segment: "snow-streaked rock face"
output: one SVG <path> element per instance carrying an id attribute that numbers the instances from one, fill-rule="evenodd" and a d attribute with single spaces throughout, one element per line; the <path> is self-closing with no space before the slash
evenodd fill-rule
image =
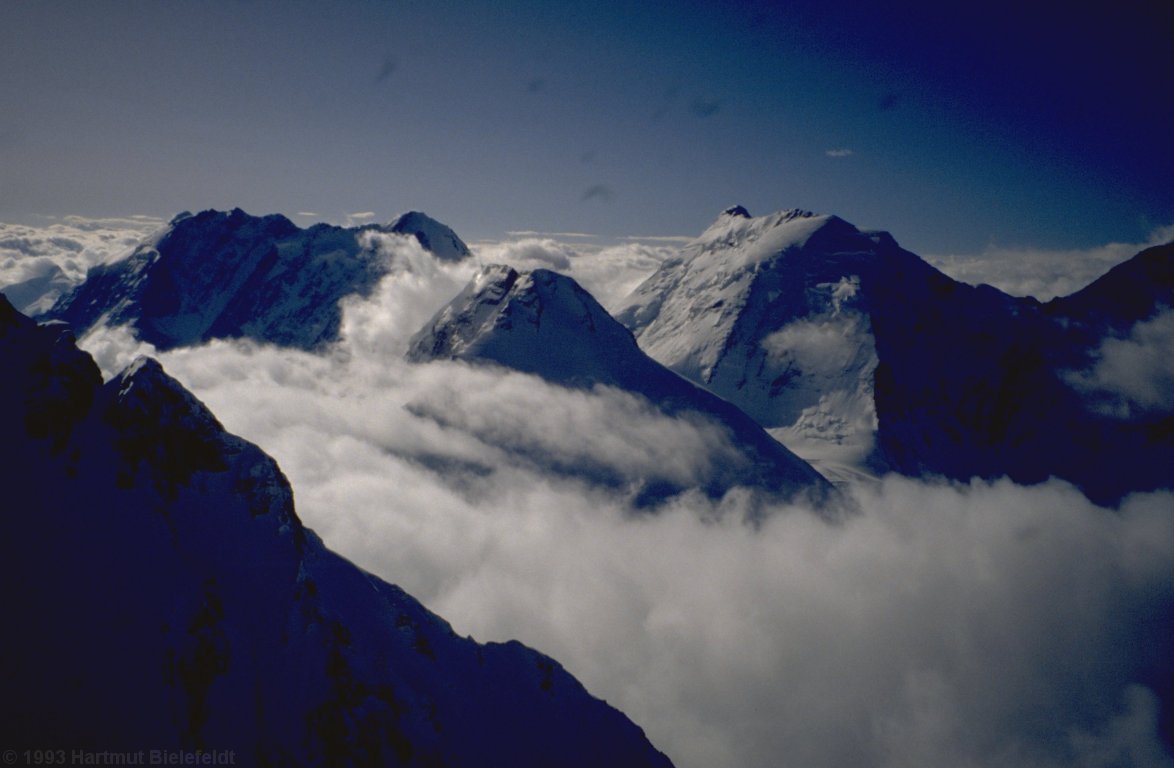
<path id="1" fill-rule="evenodd" d="M 421 212 L 411 211 L 398 216 L 380 229 L 386 232 L 413 236 L 424 249 L 443 261 L 459 261 L 472 257 L 471 251 L 452 229 Z"/>
<path id="2" fill-rule="evenodd" d="M 0 466 L 5 534 L 0 540 L 0 568 L 7 584 L 0 655 L 4 660 L 5 695 L 0 702 L 0 734 L 8 747 L 129 751 L 144 749 L 233 751 L 238 765 L 669 765 L 625 716 L 589 695 L 557 662 L 515 642 L 482 645 L 456 635 L 449 625 L 398 588 L 369 575 L 328 550 L 297 518 L 289 485 L 276 464 L 257 447 L 225 432 L 213 415 L 150 359 L 141 359 L 103 386 L 95 365 L 60 324 L 37 326 L 0 298 L 0 418 L 6 458 Z"/>
<path id="3" fill-rule="evenodd" d="M 1015 299 L 987 286 L 974 287 L 953 281 L 895 243 L 887 233 L 861 231 L 837 217 L 795 210 L 754 218 L 741 209 L 731 209 L 641 285 L 616 312 L 649 355 L 743 409 L 829 476 L 892 469 L 911 475 L 938 474 L 960 479 L 1008 475 L 1021 482 L 1039 482 L 1054 474 L 1078 484 L 1097 501 L 1113 501 L 1126 492 L 1170 485 L 1151 456 L 1169 447 L 1168 431 L 1109 421 L 1091 411 L 1067 382 L 1067 371 L 1088 366 L 1101 333 L 1125 331 L 1095 319 L 1103 313 L 1139 320 L 1174 302 L 1169 276 L 1170 253 L 1147 257 L 1146 267 L 1122 267 L 1116 283 L 1054 301 L 1046 310 L 1032 298 Z M 1144 290 L 1128 291 L 1123 285 L 1146 282 Z"/>
<path id="4" fill-rule="evenodd" d="M 725 211 L 702 235 L 639 287 L 617 312 L 617 318 L 635 332 L 642 348 L 655 359 L 739 406 L 793 448 L 831 468 L 842 462 L 864 466 L 876 461 L 874 446 L 877 423 L 872 391 L 877 359 L 866 290 L 862 290 L 862 274 L 872 270 L 867 262 L 884 236 L 863 234 L 838 218 L 794 209 L 752 219 L 743 207 Z"/>
<path id="5" fill-rule="evenodd" d="M 304 349 L 316 349 L 337 339 L 341 320 L 340 299 L 350 295 L 367 296 L 389 269 L 386 256 L 360 235 L 371 228 L 417 238 L 425 248 L 435 247 L 437 258 L 456 259 L 467 257 L 467 249 L 450 229 L 419 213 L 404 214 L 385 230 L 378 227 L 342 228 L 321 224 L 302 230 L 280 214 L 256 218 L 236 208 L 232 212 L 207 211 L 177 216 L 166 229 L 140 246 L 125 259 L 91 269 L 85 282 L 59 300 L 44 317 L 67 320 L 80 335 L 97 324 L 133 326 L 140 339 L 162 349 L 197 344 L 216 338 L 245 338 Z"/>
<path id="6" fill-rule="evenodd" d="M 411 360 L 455 359 L 492 363 L 539 376 L 556 384 L 587 389 L 598 386 L 613 387 L 645 399 L 663 413 L 707 420 L 720 427 L 726 436 L 730 456 L 712 461 L 713 471 L 704 484 L 705 491 L 717 497 L 737 484 L 756 487 L 789 496 L 806 493 L 823 500 L 830 487 L 818 473 L 766 434 L 760 426 L 735 407 L 663 367 L 640 350 L 631 333 L 607 313 L 584 289 L 571 279 L 547 270 L 520 273 L 506 266 L 489 265 L 412 340 L 408 355 Z M 652 502 L 685 489 L 658 484 L 646 491 L 644 500 Z"/>

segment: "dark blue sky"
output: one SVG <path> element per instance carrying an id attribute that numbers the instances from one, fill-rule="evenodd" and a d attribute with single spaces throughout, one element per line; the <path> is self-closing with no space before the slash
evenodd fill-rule
<path id="1" fill-rule="evenodd" d="M 738 201 L 757 214 L 791 206 L 834 212 L 861 226 L 886 228 L 913 251 L 966 252 L 993 246 L 1083 247 L 1113 240 L 1139 242 L 1154 228 L 1173 223 L 1170 16 L 1157 1 L 1045 9 L 1000 2 L 968 5 L 796 3 L 312 2 L 253 0 L 146 2 L 0 2 L 0 221 L 56 214 L 169 216 L 182 209 L 240 206 L 254 213 L 283 212 L 301 223 L 370 211 L 382 220 L 409 208 L 424 209 L 470 240 L 502 237 L 507 230 L 574 231 L 604 236 L 696 234 L 723 208 Z"/>

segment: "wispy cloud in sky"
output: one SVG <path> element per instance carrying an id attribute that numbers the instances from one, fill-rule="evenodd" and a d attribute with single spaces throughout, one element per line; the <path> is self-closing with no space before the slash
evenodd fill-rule
<path id="1" fill-rule="evenodd" d="M 707 99 L 698 97 L 692 100 L 689 105 L 690 112 L 695 116 L 701 118 L 706 118 L 716 114 L 722 109 L 722 101 L 715 99 Z"/>
<path id="2" fill-rule="evenodd" d="M 838 148 L 834 149 L 829 149 L 824 152 L 828 157 L 841 158 L 850 156 L 854 154 L 853 150 L 846 148 Z"/>
<path id="3" fill-rule="evenodd" d="M 344 214 L 342 225 L 349 227 L 358 226 L 370 223 L 377 216 L 376 212 L 370 211 L 361 211 L 357 212 Z"/>
<path id="4" fill-rule="evenodd" d="M 616 193 L 612 188 L 604 184 L 595 184 L 588 187 L 583 193 L 581 197 L 582 201 L 598 200 L 604 202 L 610 202 L 615 199 Z"/>
<path id="5" fill-rule="evenodd" d="M 398 59 L 393 55 L 387 55 L 384 59 L 377 72 L 374 81 L 377 85 L 385 82 L 392 76 L 398 67 Z"/>

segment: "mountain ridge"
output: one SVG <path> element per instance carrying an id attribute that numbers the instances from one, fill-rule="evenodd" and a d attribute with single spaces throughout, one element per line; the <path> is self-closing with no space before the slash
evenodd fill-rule
<path id="1" fill-rule="evenodd" d="M 66 320 L 82 335 L 96 325 L 131 325 L 139 338 L 161 350 L 197 344 L 217 338 L 243 338 L 316 351 L 339 339 L 341 321 L 340 300 L 349 295 L 368 296 L 391 266 L 375 245 L 362 239 L 365 232 L 411 237 L 440 260 L 457 261 L 472 257 L 467 247 L 451 229 L 419 212 L 407 212 L 386 225 L 368 225 L 348 229 L 320 223 L 303 230 L 278 213 L 256 218 L 237 208 L 227 212 L 209 210 L 196 214 L 180 213 L 166 227 L 122 259 L 92 268 L 83 283 L 59 299 L 41 318 Z"/>
<path id="2" fill-rule="evenodd" d="M 646 352 L 679 373 L 736 404 L 803 455 L 846 462 L 865 471 L 939 475 L 961 480 L 1008 475 L 1019 482 L 1039 482 L 1054 474 L 1076 483 L 1096 501 L 1112 502 L 1131 490 L 1148 490 L 1169 485 L 1152 455 L 1168 444 L 1157 424 L 1139 430 L 1091 414 L 1067 381 L 1067 371 L 1088 366 L 1101 328 L 1090 316 L 1116 295 L 1118 327 L 1172 303 L 1169 249 L 1137 257 L 1072 297 L 1043 305 L 1031 298 L 1013 298 L 989 286 L 957 283 L 899 245 L 888 233 L 859 230 L 838 217 L 793 210 L 756 218 L 724 215 L 666 262 L 617 309 L 616 316 L 632 330 Z M 1114 469 L 1118 456 L 1131 456 L 1124 472 Z"/>
<path id="3" fill-rule="evenodd" d="M 232 753 L 244 764 L 319 765 L 367 764 L 670 765 L 628 718 L 591 695 L 554 660 L 515 642 L 482 644 L 457 636 L 449 625 L 401 590 L 357 568 L 329 550 L 297 519 L 290 486 L 276 463 L 252 444 L 225 432 L 213 414 L 150 358 L 141 358 L 107 383 L 61 322 L 38 326 L 0 298 L 1 422 L 8 458 L 0 467 L 6 498 L 0 567 L 9 583 L 21 583 L 5 603 L 5 619 L 21 630 L 1 637 L 6 695 L 0 703 L 0 731 L 9 747 L 131 752 L 143 748 Z"/>
<path id="4" fill-rule="evenodd" d="M 573 388 L 587 389 L 603 385 L 641 396 L 666 415 L 709 418 L 726 429 L 740 458 L 729 466 L 720 465 L 703 489 L 716 498 L 737 484 L 757 487 L 791 498 L 806 494 L 819 501 L 826 500 L 831 488 L 819 474 L 770 437 L 757 424 L 733 406 L 658 364 L 640 350 L 632 334 L 612 317 L 575 280 L 544 268 L 522 273 L 503 265 L 488 265 L 412 339 L 407 356 L 413 363 L 444 358 L 497 364 Z M 653 503 L 682 489 L 656 484 L 643 497 Z"/>

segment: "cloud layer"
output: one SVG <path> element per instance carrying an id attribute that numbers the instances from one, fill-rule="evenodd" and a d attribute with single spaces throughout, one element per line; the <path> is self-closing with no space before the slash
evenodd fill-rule
<path id="1" fill-rule="evenodd" d="M 425 264 L 394 270 L 370 301 L 347 306 L 345 342 L 328 357 L 224 342 L 162 355 L 165 366 L 209 404 L 228 428 L 255 441 L 276 457 L 293 482 L 300 514 L 332 547 L 417 596 L 464 632 L 483 640 L 518 638 L 555 656 L 593 692 L 626 711 L 679 766 L 709 766 L 1168 765 L 1154 734 L 1157 702 L 1145 679 L 1146 651 L 1169 641 L 1155 635 L 1174 603 L 1174 496 L 1154 494 L 1130 498 L 1116 511 L 1099 509 L 1063 482 L 1025 488 L 1005 482 L 946 485 L 892 478 L 853 490 L 861 514 L 831 527 L 802 508 L 780 508 L 757 530 L 740 523 L 743 498 L 736 491 L 717 503 L 686 495 L 655 516 L 634 514 L 621 491 L 546 471 L 509 447 L 523 445 L 567 461 L 656 466 L 667 472 L 698 473 L 707 435 L 696 426 L 651 413 L 620 392 L 568 392 L 519 374 L 449 363 L 408 366 L 397 355 L 429 302 L 452 290 L 459 276 Z M 104 355 L 113 360 L 120 337 L 110 333 Z"/>
<path id="2" fill-rule="evenodd" d="M 0 223 L 0 290 L 6 290 L 15 306 L 28 315 L 45 311 L 62 292 L 81 282 L 88 268 L 120 258 L 136 246 L 143 238 L 163 225 L 161 220 L 150 217 L 135 217 L 111 219 L 97 219 L 69 216 L 43 227 Z M 22 286 L 15 291 L 11 286 Z"/>
<path id="3" fill-rule="evenodd" d="M 1149 319 L 1139 322 L 1123 338 L 1109 337 L 1104 340 L 1094 354 L 1096 361 L 1090 370 L 1069 375 L 1069 382 L 1090 397 L 1097 409 L 1126 419 L 1141 410 L 1174 415 L 1174 359 L 1169 352 L 1174 349 L 1174 310 L 1166 309 Z"/>
<path id="4" fill-rule="evenodd" d="M 393 268 L 369 299 L 345 304 L 342 344 L 324 356 L 227 341 L 159 355 L 167 369 L 207 403 L 228 428 L 263 446 L 291 477 L 300 516 L 333 548 L 417 596 L 464 632 L 483 640 L 519 639 L 555 656 L 593 692 L 627 712 L 679 766 L 1170 765 L 1156 738 L 1157 702 L 1148 673 L 1171 657 L 1167 628 L 1174 611 L 1174 494 L 1131 496 L 1118 511 L 1096 508 L 1071 486 L 1057 481 L 1026 489 L 1009 483 L 937 484 L 892 477 L 851 490 L 860 512 L 833 527 L 800 507 L 780 507 L 757 529 L 742 524 L 745 497 L 736 490 L 717 502 L 685 494 L 654 516 L 632 511 L 625 481 L 643 472 L 699 477 L 722 440 L 704 425 L 670 419 L 617 391 L 571 392 L 519 374 L 446 362 L 411 367 L 401 360 L 408 339 L 463 283 L 476 264 L 438 264 L 411 239 L 371 234 Z M 479 259 L 535 266 L 565 261 L 571 274 L 603 297 L 619 298 L 669 252 L 641 244 L 598 250 L 535 239 L 480 250 Z M 1131 382 L 1170 333 L 1163 318 L 1103 348 L 1096 386 Z M 102 329 L 83 340 L 109 374 L 148 348 L 123 329 Z M 595 466 L 619 480 L 599 485 L 580 473 L 552 472 L 535 454 L 568 466 Z M 1143 400 L 1148 389 L 1122 393 Z"/>
<path id="5" fill-rule="evenodd" d="M 475 249 L 483 263 L 503 263 L 523 270 L 539 268 L 553 269 L 572 277 L 591 293 L 606 309 L 614 307 L 654 271 L 662 261 L 676 253 L 675 243 L 680 238 L 663 238 L 666 242 L 661 242 L 654 238 L 643 238 L 654 242 L 628 242 L 616 245 L 603 246 L 585 243 L 564 243 L 552 238 L 527 237 L 516 241 L 492 244 L 482 244 Z"/>
<path id="6" fill-rule="evenodd" d="M 1156 229 L 1145 243 L 1112 243 L 1096 248 L 1081 250 L 1049 250 L 1045 249 L 992 247 L 976 255 L 923 255 L 926 260 L 955 279 L 972 284 L 986 283 L 1014 296 L 1033 296 L 1041 301 L 1071 294 L 1087 285 L 1118 264 L 1130 258 L 1145 248 L 1174 241 L 1174 224 Z"/>
<path id="7" fill-rule="evenodd" d="M 448 364 L 409 368 L 329 362 L 268 349 L 217 346 L 165 356 L 165 364 L 210 403 L 225 423 L 273 452 L 293 481 L 301 516 L 336 548 L 366 568 L 405 587 L 456 626 L 482 640 L 516 637 L 557 657 L 594 692 L 627 711 L 681 766 L 854 765 L 1070 765 L 1098 752 L 1160 765 L 1154 734 L 1155 698 L 1139 681 L 1144 648 L 1163 639 L 1146 635 L 1140 615 L 1170 615 L 1174 574 L 1174 499 L 1168 493 L 1133 498 L 1118 512 L 1098 509 L 1062 482 L 1026 489 L 1009 484 L 929 485 L 896 478 L 854 491 L 862 514 L 832 528 L 803 509 L 780 509 L 757 531 L 742 524 L 737 493 L 716 504 L 685 496 L 657 516 L 633 515 L 620 496 L 517 461 L 497 447 L 535 439 L 535 450 L 563 453 L 567 461 L 627 460 L 659 426 L 671 446 L 687 444 L 688 429 L 578 392 L 570 403 L 532 379 Z M 422 397 L 447 407 L 445 424 L 406 408 Z M 613 431 L 617 420 L 628 421 L 639 437 Z"/>

